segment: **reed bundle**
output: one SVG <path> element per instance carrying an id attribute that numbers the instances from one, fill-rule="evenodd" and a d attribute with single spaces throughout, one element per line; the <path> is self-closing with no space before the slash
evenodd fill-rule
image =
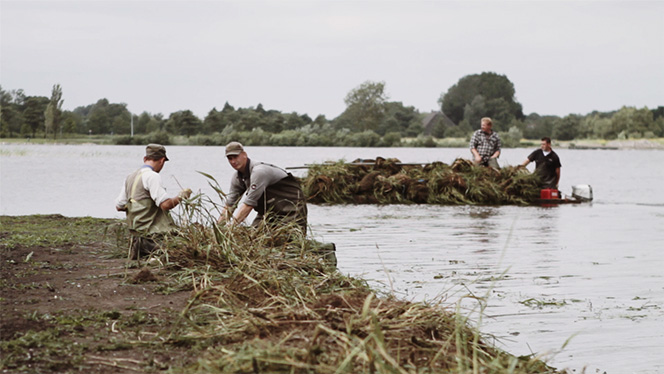
<path id="1" fill-rule="evenodd" d="M 311 165 L 307 174 L 302 180 L 304 189 L 310 203 L 319 204 L 434 204 L 453 205 L 466 204 L 489 205 L 527 205 L 532 203 L 540 196 L 539 177 L 536 173 L 531 174 L 524 168 L 508 166 L 499 170 L 475 165 L 470 160 L 456 159 L 452 165 L 436 162 L 424 165 L 412 164 L 402 164 L 396 159 L 385 159 L 380 157 L 374 160 L 357 160 L 351 163 L 340 162 Z"/>

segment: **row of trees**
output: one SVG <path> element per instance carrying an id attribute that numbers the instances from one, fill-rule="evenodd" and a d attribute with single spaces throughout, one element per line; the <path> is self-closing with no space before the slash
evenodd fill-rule
<path id="1" fill-rule="evenodd" d="M 480 118 L 487 116 L 494 120 L 494 129 L 500 132 L 507 146 L 517 145 L 521 138 L 536 139 L 547 136 L 560 140 L 588 138 L 603 139 L 664 137 L 664 106 L 656 109 L 626 107 L 613 112 L 594 112 L 586 115 L 542 116 L 535 113 L 525 116 L 521 104 L 516 101 L 514 85 L 506 76 L 488 72 L 463 77 L 438 99 L 443 115 L 425 117 L 430 113 L 420 113 L 416 108 L 389 100 L 384 82 L 366 82 L 351 90 L 345 98 L 346 110 L 336 118 L 329 120 L 320 114 L 313 119 L 308 114 L 285 113 L 275 110 L 266 110 L 260 103 L 256 107 L 236 108 L 225 102 L 221 110 L 214 108 L 201 120 L 188 109 L 172 113 L 167 118 L 160 114 L 131 114 L 124 103 L 111 103 L 106 99 L 100 99 L 94 104 L 76 108 L 72 111 L 62 110 L 62 88 L 57 84 L 53 86 L 51 97 L 29 96 L 21 90 L 4 91 L 0 86 L 0 102 L 1 108 L 0 137 L 52 136 L 56 138 L 74 134 L 107 134 L 118 135 L 116 141 L 120 143 L 135 143 L 155 138 L 167 143 L 169 134 L 187 136 L 192 144 L 223 144 L 228 139 L 245 139 L 246 144 L 395 146 L 401 144 L 401 139 L 429 135 L 438 138 L 465 138 L 479 128 Z M 436 144 L 427 139 L 422 144 Z"/>

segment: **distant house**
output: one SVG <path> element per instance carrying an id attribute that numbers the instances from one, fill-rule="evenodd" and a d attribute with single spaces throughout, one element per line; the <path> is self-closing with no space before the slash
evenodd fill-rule
<path id="1" fill-rule="evenodd" d="M 457 125 L 450 119 L 441 111 L 433 111 L 427 115 L 422 119 L 423 133 L 425 135 L 432 135 L 437 125 L 441 124 L 446 127 L 452 127 Z"/>

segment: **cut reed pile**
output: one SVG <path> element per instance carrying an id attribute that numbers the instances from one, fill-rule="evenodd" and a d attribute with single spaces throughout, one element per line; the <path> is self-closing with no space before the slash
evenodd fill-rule
<path id="1" fill-rule="evenodd" d="M 440 162 L 422 165 L 418 164 L 402 164 L 396 159 L 385 159 L 380 157 L 374 160 L 357 160 L 351 163 L 340 162 L 311 165 L 307 174 L 302 181 L 304 189 L 310 203 L 345 204 L 351 203 L 360 204 L 431 204 L 454 205 L 467 204 L 490 205 L 527 205 L 532 203 L 540 196 L 539 176 L 524 168 L 508 166 L 498 170 L 486 167 L 476 166 L 469 160 L 457 159 L 450 165 Z"/>
<path id="2" fill-rule="evenodd" d="M 399 300 L 389 296 L 379 296 L 362 280 L 345 276 L 328 266 L 306 238 L 291 238 L 292 227 L 284 227 L 269 233 L 244 227 L 190 224 L 183 226 L 182 235 L 168 240 L 163 259 L 179 283 L 193 288 L 192 298 L 182 314 L 185 321 L 164 343 L 197 347 L 200 351 L 197 363 L 178 372 L 193 373 L 271 373 L 278 372 L 301 373 L 553 373 L 557 372 L 535 357 L 516 357 L 487 344 L 478 331 L 470 326 L 466 316 L 434 305 Z"/>

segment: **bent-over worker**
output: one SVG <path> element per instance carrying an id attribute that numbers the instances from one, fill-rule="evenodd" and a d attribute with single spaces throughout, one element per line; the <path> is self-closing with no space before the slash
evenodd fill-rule
<path id="1" fill-rule="evenodd" d="M 240 142 L 230 142 L 225 149 L 225 155 L 232 168 L 236 170 L 232 178 L 229 192 L 218 223 L 230 221 L 234 223 L 243 223 L 253 208 L 258 214 L 251 226 L 257 226 L 264 220 L 270 225 L 296 222 L 304 235 L 306 235 L 307 225 L 307 211 L 306 200 L 299 182 L 294 176 L 281 168 L 267 163 L 251 161 Z M 246 192 L 243 202 L 239 202 L 241 195 Z M 237 209 L 233 209 L 239 203 Z"/>
<path id="2" fill-rule="evenodd" d="M 146 148 L 146 154 L 143 159 L 144 165 L 127 177 L 115 202 L 116 210 L 126 212 L 127 225 L 131 235 L 131 246 L 130 259 L 136 259 L 148 255 L 158 248 L 157 242 L 163 235 L 174 232 L 177 228 L 170 215 L 169 211 L 191 195 L 191 189 L 182 190 L 176 197 L 168 197 L 159 174 L 168 160 L 164 146 L 157 144 L 149 144 Z"/>
<path id="3" fill-rule="evenodd" d="M 536 167 L 535 171 L 541 176 L 541 187 L 549 189 L 558 189 L 558 185 L 561 173 L 561 165 L 559 157 L 551 148 L 551 139 L 548 137 L 542 137 L 541 142 L 540 149 L 533 151 L 521 165 L 521 166 L 525 166 L 534 160 Z"/>

